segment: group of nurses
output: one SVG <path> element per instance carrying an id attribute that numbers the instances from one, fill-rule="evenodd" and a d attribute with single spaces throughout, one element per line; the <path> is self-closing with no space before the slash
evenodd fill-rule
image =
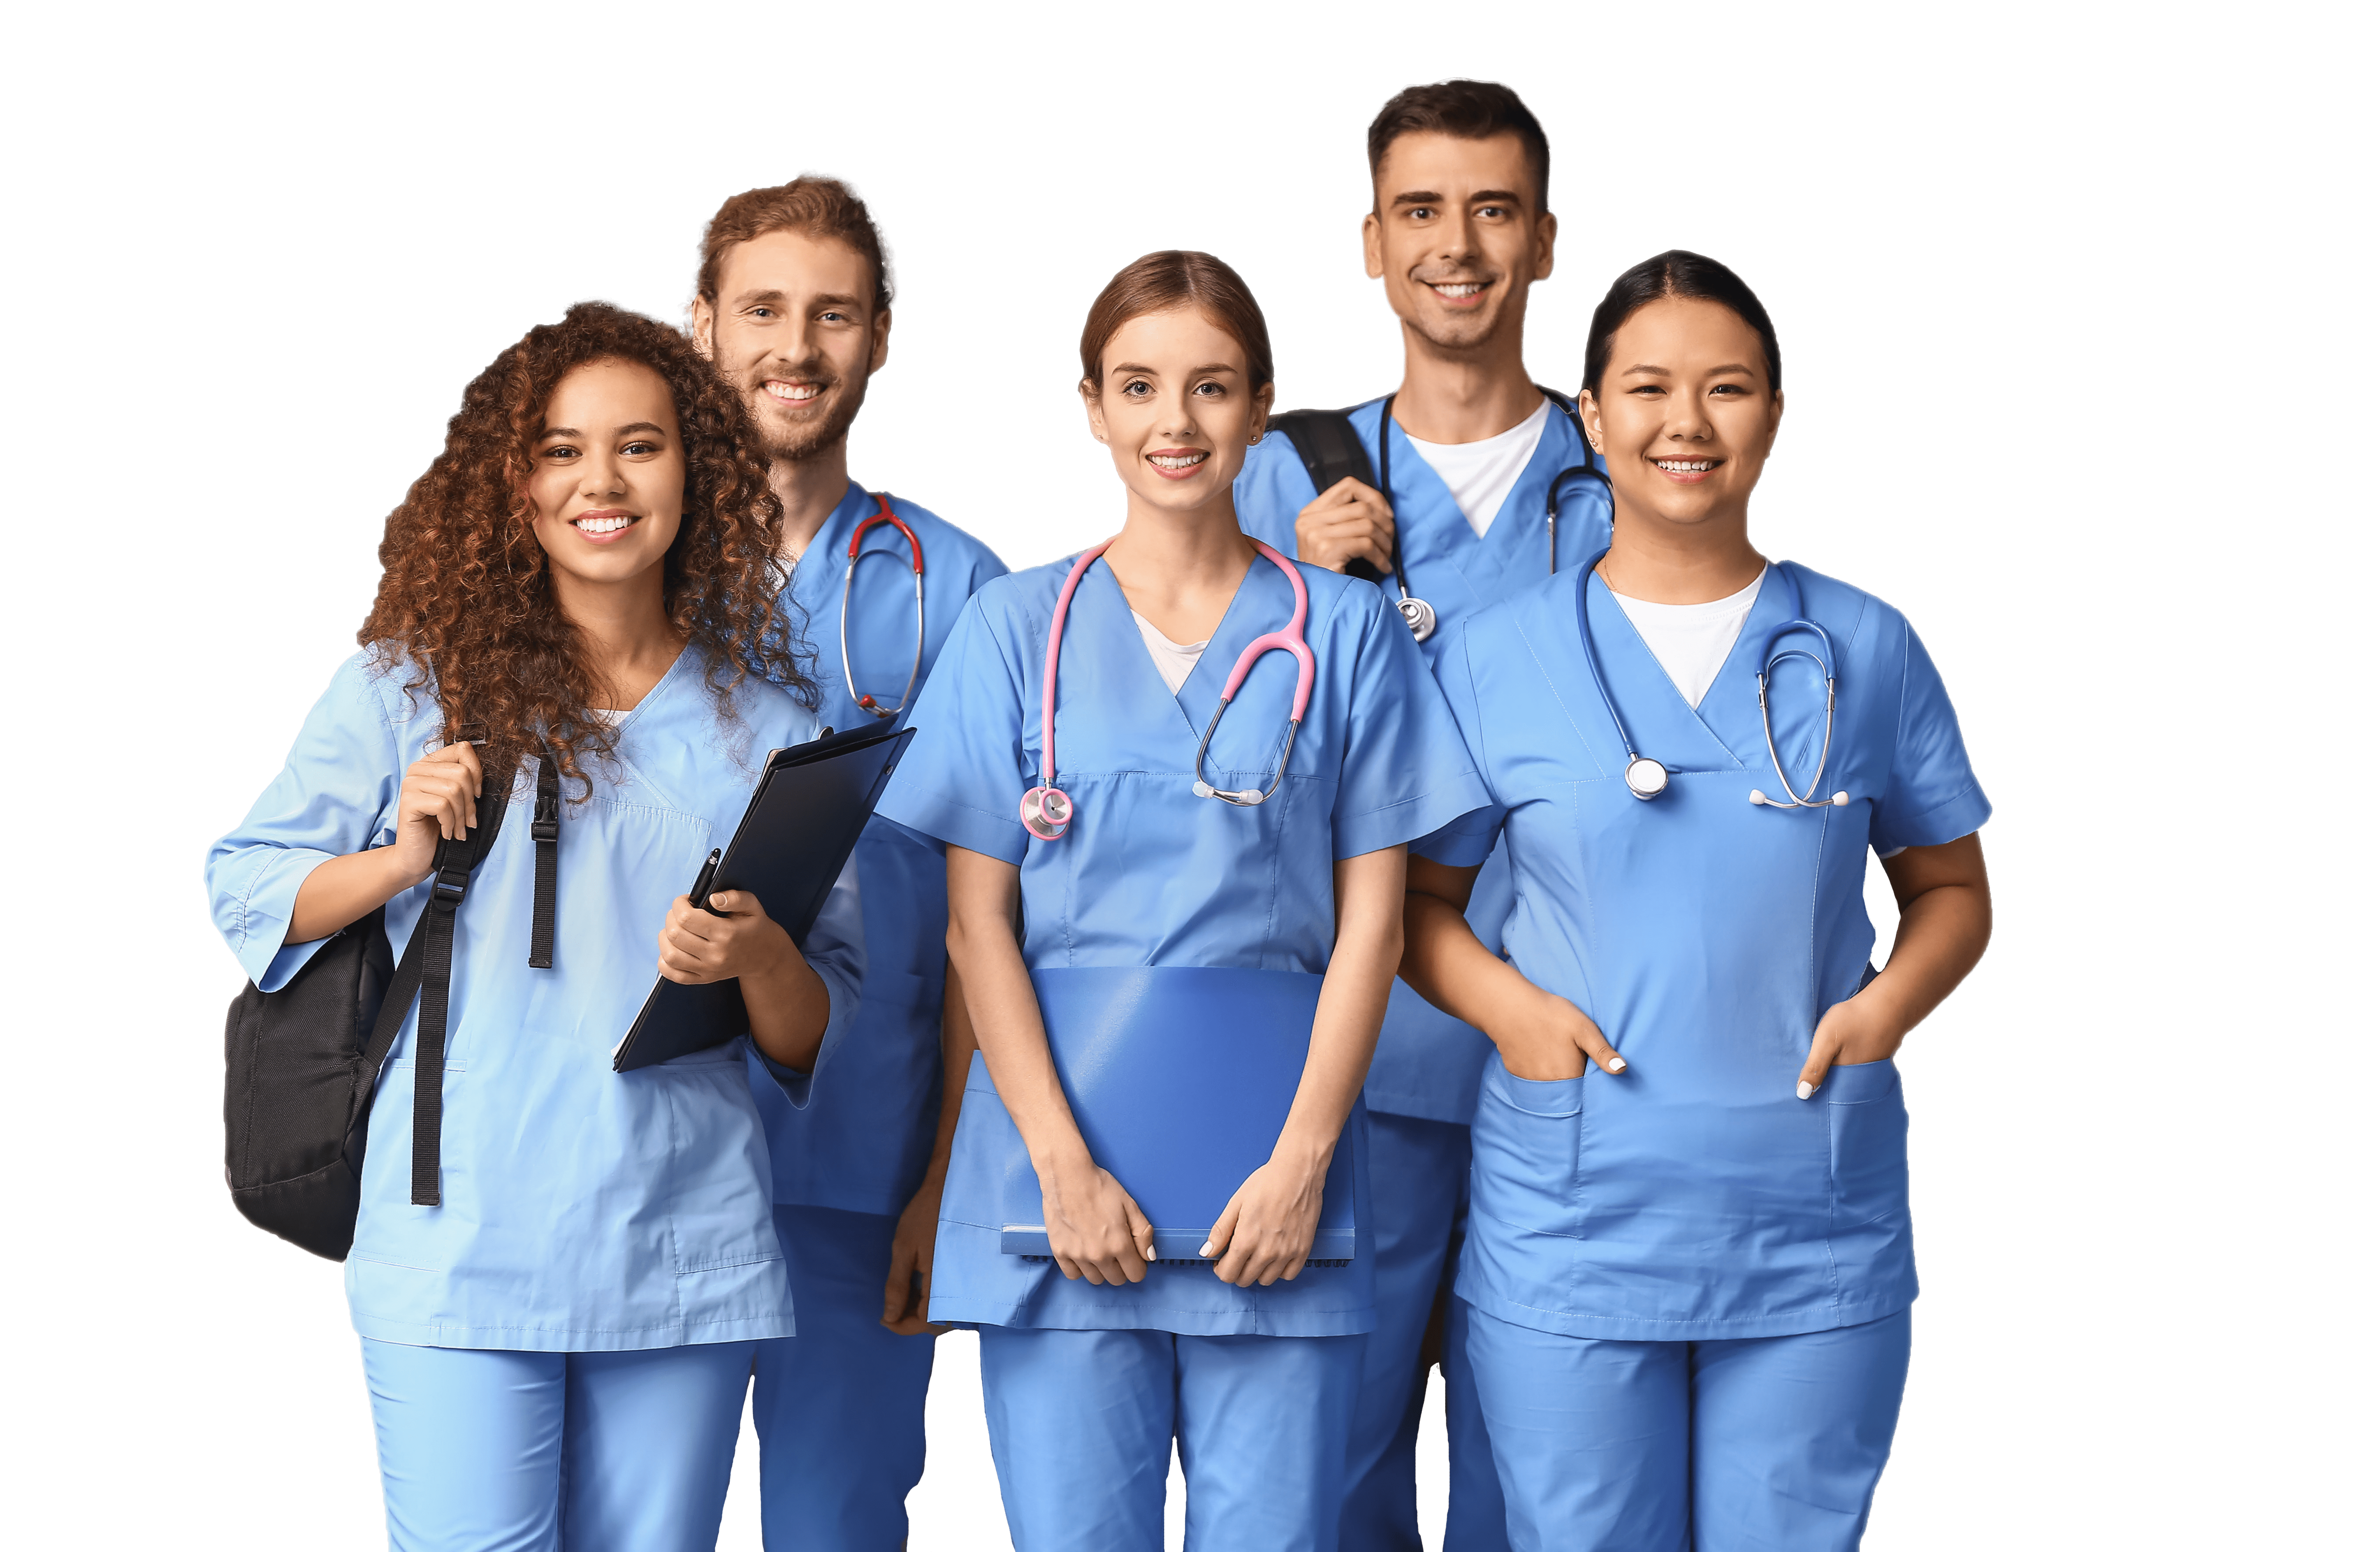
<path id="1" fill-rule="evenodd" d="M 1241 532 L 1232 481 L 1265 429 L 1273 377 L 1263 316 L 1235 273 L 1206 254 L 1163 251 L 1119 272 L 1093 305 L 1082 339 L 1082 399 L 1124 486 L 1123 531 L 1093 552 L 990 582 L 968 602 L 917 710 L 917 735 L 879 812 L 948 845 L 952 952 L 981 1052 L 969 1075 L 942 1203 L 930 1313 L 978 1328 L 987 1418 L 1010 1529 L 1020 1548 L 1160 1549 L 1168 1463 L 1177 1440 L 1187 1485 L 1188 1546 L 1239 1551 L 1336 1547 L 1349 1432 L 1375 1303 L 1362 1149 L 1360 1089 L 1400 951 L 1405 844 L 1483 806 L 1487 799 L 1411 635 L 1379 590 L 1253 543 Z M 1095 1035 L 1109 1063 L 1206 1044 L 1245 997 L 1301 999 L 1311 1021 L 1277 1031 L 1304 1053 L 1293 1101 L 1269 1154 L 1220 1209 L 1192 1265 L 1162 1260 L 1134 1192 L 1163 1182 L 1118 1179 L 1090 1149 L 1051 1053 L 1119 973 L 1142 988 L 1134 1013 Z M 1307 1266 L 1335 1154 L 1354 1173 L 1355 1242 L 1351 1265 Z M 1048 1237 L 1046 1259 L 1004 1251 L 1009 1177 L 1030 1179 Z"/>
<path id="2" fill-rule="evenodd" d="M 1942 682 L 1906 619 L 1870 594 L 1754 550 L 1747 507 L 1782 416 L 1780 353 L 1767 314 L 1742 281 L 1713 260 L 1670 251 L 1623 273 L 1595 315 L 1580 407 L 1615 495 L 1611 548 L 1470 617 L 1449 645 L 1438 673 L 1493 806 L 1415 846 L 1404 978 L 1496 1042 L 1475 1114 L 1472 1212 L 1455 1290 L 1515 1547 L 1828 1551 L 1857 1546 L 1898 1418 L 1914 1295 L 1902 1093 L 1892 1058 L 1904 1035 L 1977 963 L 1989 933 L 1989 898 L 1976 831 L 1988 815 Z M 1875 972 L 1862 887 L 1870 850 L 1880 855 L 1902 911 L 1890 958 Z M 1501 840 L 1516 902 L 1495 941 L 1464 919 L 1489 847 Z"/>
<path id="3" fill-rule="evenodd" d="M 859 1006 L 862 921 L 848 868 L 800 948 L 743 892 L 714 893 L 700 912 L 682 893 L 740 818 L 766 750 L 814 738 L 820 725 L 773 617 L 778 519 L 745 410 L 684 336 L 651 321 L 590 302 L 507 348 L 466 391 L 443 452 L 387 523 L 382 585 L 362 641 L 309 716 L 284 770 L 207 861 L 217 924 L 258 988 L 279 990 L 334 932 L 381 922 L 398 952 L 422 917 L 435 847 L 476 828 L 481 787 L 512 806 L 458 910 L 443 1051 L 427 1072 L 417 1061 L 419 1005 L 397 1037 L 374 1097 L 346 1291 L 364 1352 L 394 1547 L 708 1548 L 716 1537 L 747 1378 L 760 1343 L 792 1334 L 795 1318 L 742 1041 L 623 1075 L 610 1059 L 656 975 L 691 983 L 739 978 L 755 1046 L 797 1106 L 832 1059 Z M 427 1180 L 417 1164 L 415 1090 L 434 1083 L 443 1097 Z M 542 833 L 552 835 L 551 953 L 532 953 Z M 542 753 L 558 770 L 561 802 L 539 812 L 533 776 Z"/>

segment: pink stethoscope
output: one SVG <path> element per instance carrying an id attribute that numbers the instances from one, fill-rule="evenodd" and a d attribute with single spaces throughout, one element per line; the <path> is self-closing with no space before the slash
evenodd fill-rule
<path id="1" fill-rule="evenodd" d="M 1194 769 L 1194 794 L 1248 807 L 1265 802 L 1278 788 L 1286 771 L 1300 724 L 1305 714 L 1316 673 L 1316 661 L 1304 635 L 1309 598 L 1296 567 L 1270 546 L 1252 539 L 1255 549 L 1287 576 L 1296 601 L 1291 618 L 1282 628 L 1256 637 L 1244 649 L 1223 687 L 1219 704 L 1200 742 Z M 1288 650 L 1298 662 L 1298 677 L 1282 754 L 1271 783 L 1264 789 L 1223 790 L 1210 785 L 1203 776 L 1204 758 L 1221 716 L 1257 660 L 1272 649 Z M 1073 564 L 1055 604 L 1046 651 L 1041 697 L 1040 783 L 1023 795 L 1019 817 L 1029 833 L 1047 842 L 1063 836 L 1075 814 L 1074 801 L 1055 785 L 1054 732 L 1057 673 L 1065 616 L 1076 588 L 1087 569 L 1115 540 L 1111 538 L 1083 552 Z"/>
<path id="2" fill-rule="evenodd" d="M 922 548 L 914 532 L 891 508 L 887 493 L 873 491 L 879 509 L 856 526 L 847 545 L 847 564 L 839 624 L 839 637 L 845 689 L 858 706 L 880 719 L 889 720 L 898 716 L 906 706 L 922 663 L 924 617 L 922 590 L 924 568 Z M 848 623 L 853 580 L 866 534 L 878 524 L 889 524 L 907 540 L 912 561 L 917 627 L 912 668 L 899 703 L 888 708 L 878 703 L 872 696 L 859 693 L 853 678 L 848 644 Z"/>

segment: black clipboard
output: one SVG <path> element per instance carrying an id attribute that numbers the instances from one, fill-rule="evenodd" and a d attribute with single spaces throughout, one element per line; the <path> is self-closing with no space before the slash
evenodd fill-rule
<path id="1" fill-rule="evenodd" d="M 810 743 L 771 752 L 750 803 L 717 866 L 710 891 L 749 891 L 797 944 L 803 943 L 873 811 L 877 801 L 915 732 L 880 723 L 837 734 L 831 730 Z M 620 1073 L 656 1064 L 733 1039 L 749 1029 L 739 985 L 735 979 L 693 987 L 659 976 L 635 1020 L 613 1051 L 613 1066 Z"/>

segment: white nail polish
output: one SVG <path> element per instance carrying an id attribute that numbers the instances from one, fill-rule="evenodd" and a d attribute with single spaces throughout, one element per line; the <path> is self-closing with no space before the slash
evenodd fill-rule
<path id="1" fill-rule="evenodd" d="M 1202 1243 L 1198 1253 L 1201 1257 L 1211 1257 L 1213 1254 L 1213 1247 L 1211 1242 Z"/>
<path id="2" fill-rule="evenodd" d="M 1815 1092 L 1815 1085 L 1804 1080 L 1797 1083 L 1797 1097 L 1805 1100 L 1812 1097 Z"/>
<path id="3" fill-rule="evenodd" d="M 1615 1055 L 1610 1059 L 1607 1064 L 1609 1071 L 1614 1073 L 1618 1073 L 1625 1071 L 1627 1065 L 1623 1059 Z"/>

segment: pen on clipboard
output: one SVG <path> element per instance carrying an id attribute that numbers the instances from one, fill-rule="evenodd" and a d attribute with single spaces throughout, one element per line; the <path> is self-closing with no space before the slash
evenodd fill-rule
<path id="1" fill-rule="evenodd" d="M 723 917 L 727 914 L 714 909 L 710 903 L 710 889 L 722 852 L 715 847 L 709 855 L 688 893 L 689 902 L 710 915 Z"/>

